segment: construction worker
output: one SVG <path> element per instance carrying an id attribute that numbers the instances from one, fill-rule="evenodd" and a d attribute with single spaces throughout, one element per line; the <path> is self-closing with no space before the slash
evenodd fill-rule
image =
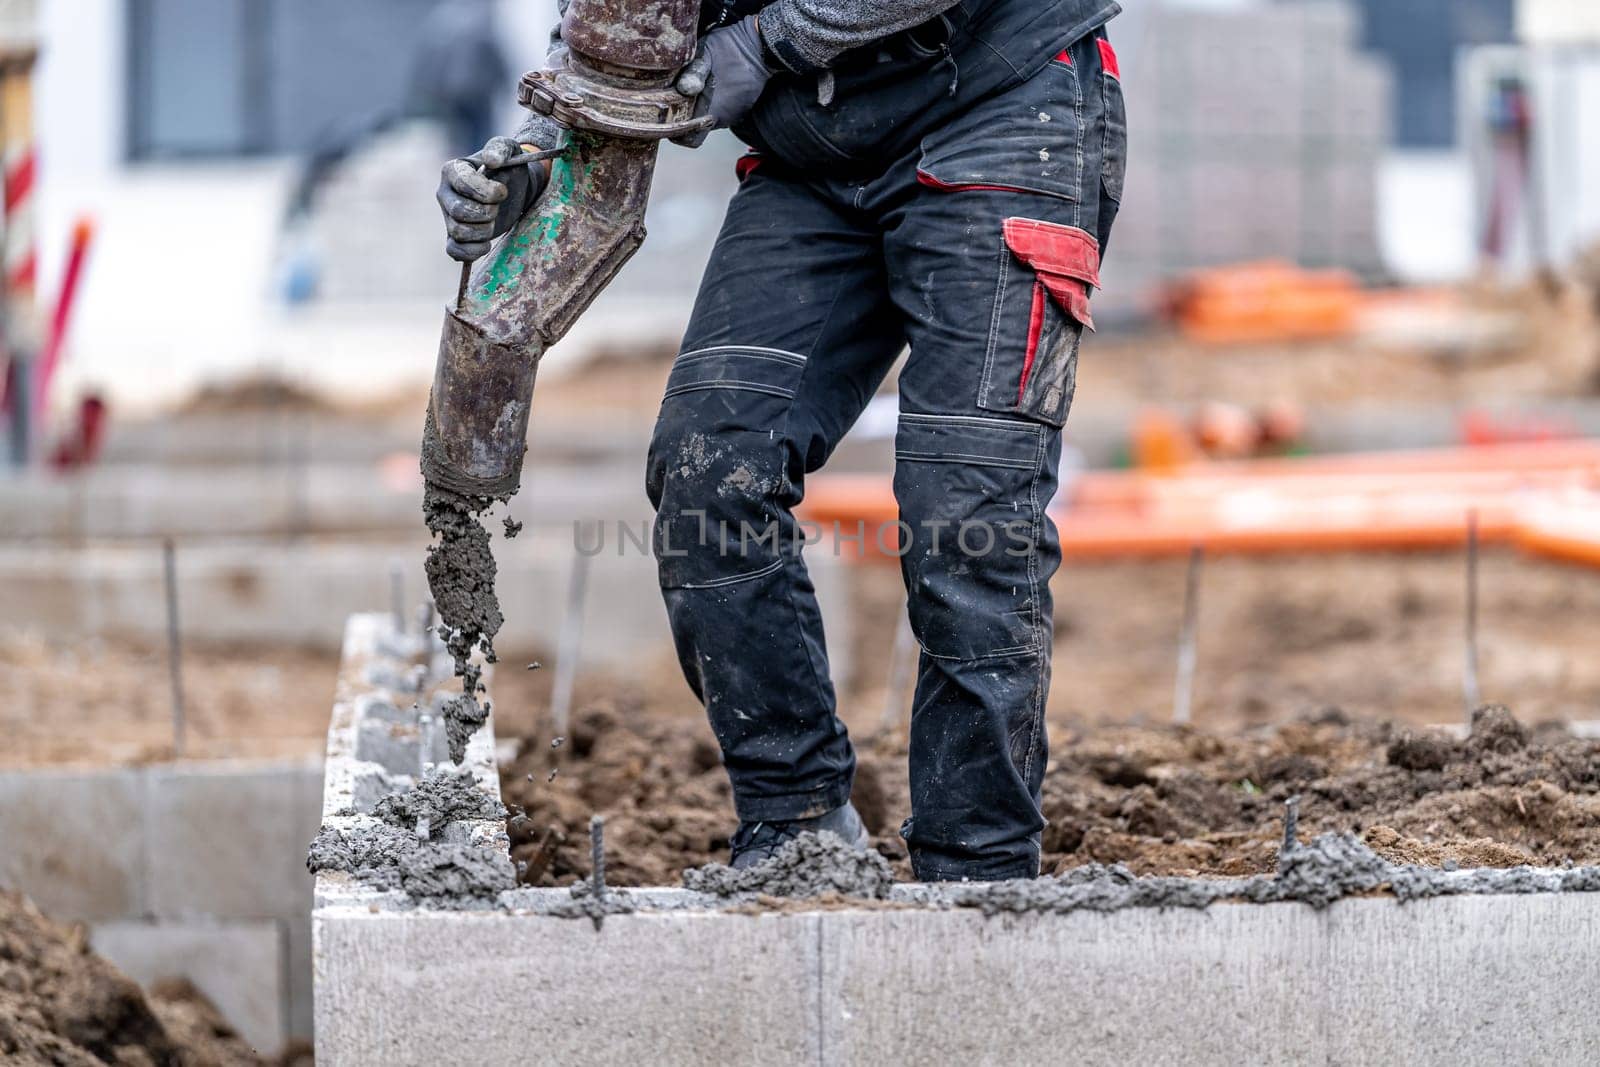
<path id="1" fill-rule="evenodd" d="M 1120 9 L 1112 0 L 734 0 L 706 4 L 701 55 L 678 80 L 704 111 L 751 145 L 666 389 L 647 463 L 660 581 L 684 674 L 705 706 L 731 778 L 739 826 L 730 843 L 735 868 L 756 864 L 800 832 L 827 829 L 864 848 L 868 836 L 849 801 L 856 759 L 836 709 L 817 601 L 799 547 L 807 539 L 793 514 L 809 474 L 821 468 L 908 344 L 911 352 L 900 373 L 895 485 L 901 523 L 864 537 L 899 554 L 920 655 L 910 739 L 912 813 L 901 829 L 919 880 L 1030 878 L 1038 873 L 1052 631 L 1051 579 L 1061 554 L 1049 515 L 1080 344 L 1124 182 L 1126 129 L 1118 66 L 1103 27 Z M 456 259 L 475 259 L 533 203 L 545 179 L 538 167 L 499 168 L 521 141 L 549 145 L 554 132 L 536 121 L 514 138 L 494 139 L 476 159 L 447 163 L 439 193 Z"/>

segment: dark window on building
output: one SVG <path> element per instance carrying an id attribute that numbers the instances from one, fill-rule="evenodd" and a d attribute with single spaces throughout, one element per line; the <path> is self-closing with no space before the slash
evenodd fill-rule
<path id="1" fill-rule="evenodd" d="M 128 155 L 135 159 L 239 156 L 303 151 L 323 141 L 331 131 L 374 122 L 405 110 L 409 64 L 427 16 L 438 0 L 127 0 Z"/>
<path id="2" fill-rule="evenodd" d="M 1408 147 L 1442 147 L 1454 144 L 1457 135 L 1455 65 L 1458 50 L 1464 46 L 1512 41 L 1515 0 L 1354 0 L 1364 19 L 1363 44 L 1390 59 L 1396 77 L 1395 116 L 1397 142 Z"/>

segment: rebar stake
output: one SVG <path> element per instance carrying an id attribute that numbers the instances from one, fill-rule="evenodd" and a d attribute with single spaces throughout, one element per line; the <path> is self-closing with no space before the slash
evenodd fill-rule
<path id="1" fill-rule="evenodd" d="M 597 931 L 601 928 L 604 917 L 604 905 L 606 893 L 605 870 L 604 818 L 598 815 L 593 815 L 590 822 L 591 850 L 591 918 Z"/>
<path id="2" fill-rule="evenodd" d="M 1285 800 L 1284 827 L 1284 835 L 1278 858 L 1278 871 L 1282 871 L 1285 858 L 1299 847 L 1297 837 L 1300 796 L 1296 795 Z"/>
<path id="3" fill-rule="evenodd" d="M 1481 703 L 1478 664 L 1478 587 L 1479 521 L 1477 509 L 1470 509 L 1467 515 L 1466 580 L 1466 605 L 1463 691 L 1467 721 L 1470 725 L 1472 714 Z"/>
<path id="4" fill-rule="evenodd" d="M 591 889 L 596 900 L 603 898 L 606 892 L 605 867 L 604 818 L 598 815 L 593 815 L 590 822 L 591 852 L 592 869 L 591 874 Z"/>
<path id="5" fill-rule="evenodd" d="M 1191 721 L 1193 686 L 1197 657 L 1197 628 L 1201 577 L 1205 552 L 1203 546 L 1196 544 L 1191 550 L 1186 580 L 1182 622 L 1180 631 L 1174 693 L 1173 720 L 1175 724 L 1186 724 Z"/>
<path id="6" fill-rule="evenodd" d="M 175 758 L 183 758 L 186 746 L 186 714 L 182 674 L 181 649 L 175 552 L 175 543 L 170 537 L 163 541 L 163 561 L 167 623 L 167 634 L 171 688 L 173 744 Z"/>

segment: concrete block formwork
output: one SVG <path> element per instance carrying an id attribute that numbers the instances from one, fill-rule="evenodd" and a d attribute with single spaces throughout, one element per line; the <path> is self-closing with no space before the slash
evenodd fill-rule
<path id="1" fill-rule="evenodd" d="M 179 544 L 177 558 L 181 624 L 185 640 L 216 642 L 265 642 L 339 648 L 348 614 L 391 602 L 391 565 L 400 564 L 408 602 L 417 603 L 427 594 L 422 568 L 427 542 L 414 541 L 326 544 L 230 541 Z M 166 624 L 161 547 L 153 543 L 135 547 L 105 545 L 79 550 L 18 546 L 0 547 L 0 583 L 13 614 L 46 635 L 129 637 L 163 642 Z M 620 540 L 613 521 L 589 567 L 581 665 L 616 670 L 635 670 L 643 658 L 672 656 L 672 642 L 651 556 L 632 539 Z M 496 541 L 497 588 L 506 622 L 497 639 L 501 649 L 554 649 L 564 615 L 549 606 L 565 603 L 577 552 L 572 527 L 529 528 L 514 541 Z M 821 603 L 834 676 L 849 678 L 853 641 L 846 561 L 835 554 L 831 539 L 808 550 L 805 557 Z M 648 546 L 648 522 L 634 519 L 627 527 Z M 587 536 L 582 543 L 589 550 L 598 543 Z"/>
<path id="2" fill-rule="evenodd" d="M 318 767 L 271 764 L 245 768 L 232 762 L 165 765 L 152 769 L 147 783 L 145 839 L 149 859 L 147 911 L 157 919 L 179 920 L 209 915 L 285 918 L 311 906 L 311 887 L 300 862 L 305 845 L 321 823 L 317 794 L 321 776 Z"/>
<path id="3" fill-rule="evenodd" d="M 717 913 L 614 916 L 597 931 L 589 921 L 430 911 L 399 913 L 346 905 L 317 912 L 318 1064 L 554 1063 L 565 1064 L 824 1063 L 817 1022 L 818 916 L 727 917 Z"/>
<path id="4" fill-rule="evenodd" d="M 148 898 L 143 830 L 144 774 L 138 769 L 58 769 L 0 772 L 0 885 L 27 892 L 45 912 L 64 919 L 98 920 L 146 915 Z"/>
<path id="5" fill-rule="evenodd" d="M 1206 911 L 1135 909 L 1118 912 L 988 918 L 974 911 L 839 912 L 823 914 L 818 1021 L 828 1064 L 901 1062 L 1151 1064 L 1315 1063 L 1499 1064 L 1513 1062 L 1579 1063 L 1600 1038 L 1600 1026 L 1581 1018 L 1579 985 L 1600 979 L 1597 901 L 1587 894 L 1528 897 L 1461 897 L 1404 905 L 1381 899 L 1346 899 L 1321 912 L 1299 903 L 1217 905 Z"/>
<path id="6" fill-rule="evenodd" d="M 777 901 L 751 896 L 728 900 L 680 889 L 608 890 L 605 907 L 569 889 L 514 889 L 455 903 L 367 886 L 349 873 L 319 874 L 313 919 L 317 1054 L 319 1064 L 552 1063 L 577 1064 L 1184 1063 L 1498 1064 L 1508 1062 L 1579 1063 L 1600 1045 L 1600 1019 L 1587 1006 L 1600 977 L 1600 894 L 1549 889 L 1600 887 L 1595 870 L 1495 872 L 1494 888 L 1464 889 L 1484 872 L 1441 873 L 1391 867 L 1340 892 L 1369 892 L 1388 881 L 1409 885 L 1402 897 L 1347 896 L 1321 908 L 1276 896 L 1260 881 L 1133 880 L 1151 894 L 1128 898 L 1129 875 L 1104 871 L 1066 907 L 1062 880 L 975 886 L 896 886 L 886 900 Z M 350 622 L 339 701 L 330 727 L 323 826 L 351 830 L 372 825 L 373 790 L 398 790 L 401 767 L 357 758 L 364 721 L 393 722 L 393 683 L 408 662 L 382 616 L 358 616 Z M 466 762 L 483 794 L 498 799 L 491 726 L 475 736 Z M 450 826 L 463 841 L 504 857 L 504 826 L 490 818 Z M 1308 847 L 1294 868 L 1303 872 L 1321 851 Z"/>
<path id="7" fill-rule="evenodd" d="M 991 917 L 970 909 L 863 907 L 777 913 L 731 913 L 689 900 L 685 909 L 611 916 L 600 926 L 529 910 L 467 914 L 342 904 L 317 913 L 318 1063 L 424 1064 L 463 1057 L 480 1064 L 523 1063 L 531 1055 L 566 1064 L 684 1064 L 1079 1063 L 1083 1064 L 1386 1063 L 1430 1064 L 1581 1063 L 1600 1042 L 1600 1024 L 1586 1004 L 1600 975 L 1600 926 L 1592 894 L 1448 898 L 1402 905 L 1388 899 L 1350 899 L 1320 911 L 1299 903 L 1217 905 L 1206 911 L 1152 909 Z M 513 894 L 524 902 L 568 896 L 565 889 Z"/>
<path id="8" fill-rule="evenodd" d="M 193 981 L 258 1049 L 273 1055 L 292 1037 L 310 1037 L 312 1021 L 310 946 L 311 881 L 304 872 L 305 844 L 319 825 L 322 771 L 319 761 L 277 762 L 230 760 L 114 768 L 29 769 L 0 772 L 0 886 L 23 892 L 56 919 L 91 922 L 97 947 L 141 981 L 182 977 Z"/>

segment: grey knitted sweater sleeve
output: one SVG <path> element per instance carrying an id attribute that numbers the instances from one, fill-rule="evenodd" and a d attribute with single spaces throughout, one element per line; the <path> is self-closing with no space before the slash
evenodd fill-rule
<path id="1" fill-rule="evenodd" d="M 759 21 L 763 38 L 777 59 L 796 73 L 807 73 L 828 68 L 842 53 L 928 21 L 956 5 L 959 0 L 777 0 L 760 10 Z"/>
<path id="2" fill-rule="evenodd" d="M 955 6 L 960 0 L 778 0 L 763 7 L 758 17 L 762 35 L 771 53 L 785 66 L 797 73 L 810 73 L 827 69 L 842 53 L 921 24 Z M 546 116 L 532 115 L 519 133 L 519 140 L 547 148 L 558 143 L 562 128 Z M 549 59 L 554 64 L 564 49 L 559 22 L 552 32 Z M 558 0 L 559 10 L 564 16 L 569 0 Z"/>

